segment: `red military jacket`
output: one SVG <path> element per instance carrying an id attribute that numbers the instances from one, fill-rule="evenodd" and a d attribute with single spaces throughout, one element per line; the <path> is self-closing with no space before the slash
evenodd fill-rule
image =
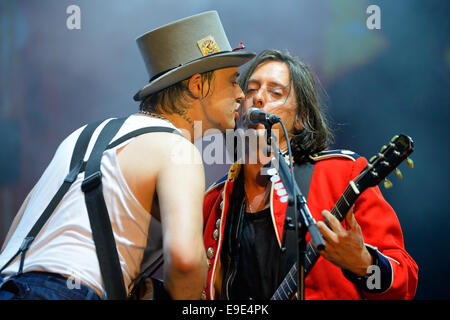
<path id="1" fill-rule="evenodd" d="M 341 269 L 322 257 L 319 258 L 305 279 L 305 297 L 310 300 L 333 299 L 412 299 L 415 295 L 418 278 L 418 268 L 415 262 L 405 250 L 402 232 L 398 219 L 393 209 L 384 199 L 378 187 L 373 187 L 364 191 L 356 201 L 353 208 L 355 217 L 362 230 L 364 241 L 367 246 L 374 249 L 387 267 L 383 272 L 388 273 L 385 277 L 388 282 L 384 291 L 380 293 L 372 293 L 364 291 L 356 284 L 344 275 Z M 204 242 L 209 265 L 207 283 L 204 298 L 209 299 L 217 298 L 222 286 L 223 271 L 221 267 L 220 255 L 230 198 L 235 181 L 242 166 L 236 163 L 230 169 L 227 175 L 214 184 L 207 190 L 204 200 Z M 307 204 L 316 222 L 323 219 L 321 212 L 325 209 L 330 211 L 349 183 L 353 179 L 365 168 L 368 160 L 351 152 L 332 152 L 328 151 L 313 158 L 315 165 L 309 189 Z M 284 221 L 287 204 L 280 201 L 280 197 L 274 190 L 274 183 L 272 183 L 270 208 L 278 243 L 281 244 Z M 309 233 L 306 240 L 310 241 Z"/>

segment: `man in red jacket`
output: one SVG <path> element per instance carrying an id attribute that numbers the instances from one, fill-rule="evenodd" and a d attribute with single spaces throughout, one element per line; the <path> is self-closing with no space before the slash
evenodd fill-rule
<path id="1" fill-rule="evenodd" d="M 367 160 L 350 151 L 325 151 L 332 137 L 318 101 L 315 81 L 307 66 L 292 56 L 275 50 L 266 50 L 258 55 L 241 77 L 240 83 L 246 95 L 242 108 L 242 113 L 252 107 L 278 115 L 286 126 L 292 148 L 294 163 L 298 165 L 308 163 L 314 164 L 308 193 L 304 195 L 326 245 L 319 258 L 305 278 L 305 299 L 412 299 L 415 294 L 418 277 L 418 266 L 405 250 L 401 228 L 395 212 L 384 199 L 378 187 L 369 188 L 360 195 L 342 223 L 329 212 L 351 181 L 365 168 Z M 235 163 L 226 176 L 209 188 L 204 198 L 204 241 L 209 264 L 207 284 L 203 297 L 207 299 L 270 299 L 275 292 L 296 258 L 296 250 L 281 251 L 287 206 L 282 192 L 277 192 L 276 182 L 271 182 L 261 169 L 270 159 L 264 155 L 263 148 L 247 147 L 243 164 Z M 283 151 L 287 150 L 287 138 L 280 132 L 277 146 Z M 264 126 L 260 124 L 251 128 L 263 140 Z M 255 154 L 258 160 L 254 163 L 249 161 Z M 278 123 L 271 130 L 281 129 Z M 311 241 L 308 233 L 305 241 Z"/>

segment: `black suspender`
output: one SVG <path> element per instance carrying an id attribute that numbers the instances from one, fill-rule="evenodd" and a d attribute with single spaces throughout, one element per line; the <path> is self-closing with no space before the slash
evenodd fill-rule
<path id="1" fill-rule="evenodd" d="M 166 132 L 179 134 L 176 129 L 165 127 L 146 127 L 131 132 L 107 145 L 119 130 L 126 118 L 110 120 L 104 127 L 99 135 L 87 162 L 83 161 L 88 146 L 95 129 L 104 121 L 98 121 L 87 125 L 81 133 L 75 145 L 71 160 L 69 172 L 61 186 L 35 224 L 25 238 L 17 253 L 0 269 L 0 273 L 20 255 L 20 260 L 18 274 L 22 274 L 25 255 L 33 241 L 73 183 L 76 179 L 79 173 L 85 171 L 85 178 L 82 184 L 82 190 L 85 194 L 85 200 L 102 277 L 105 289 L 105 295 L 107 299 L 126 299 L 127 296 L 116 245 L 102 189 L 100 165 L 102 156 L 105 150 L 115 147 L 129 139 L 145 133 L 156 132 Z"/>
<path id="2" fill-rule="evenodd" d="M 103 194 L 102 185 L 102 175 L 100 169 L 102 155 L 108 144 L 120 128 L 125 120 L 125 118 L 110 120 L 99 135 L 87 162 L 85 172 L 85 178 L 82 183 L 81 188 L 85 195 L 85 200 L 92 232 L 93 239 L 95 244 L 97 256 L 100 264 L 100 269 L 107 299 L 122 299 L 126 296 L 126 292 L 113 232 Z"/>

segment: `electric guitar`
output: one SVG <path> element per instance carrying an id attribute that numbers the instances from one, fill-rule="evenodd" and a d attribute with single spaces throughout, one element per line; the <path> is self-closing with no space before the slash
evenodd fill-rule
<path id="1" fill-rule="evenodd" d="M 397 166 L 406 159 L 409 167 L 413 169 L 413 161 L 408 157 L 413 151 L 413 142 L 411 138 L 405 135 L 400 134 L 393 137 L 388 145 L 383 146 L 380 152 L 372 157 L 369 161 L 367 165 L 355 179 L 351 181 L 342 195 L 338 200 L 330 212 L 340 221 L 342 221 L 362 192 L 371 187 L 375 186 L 384 180 L 384 187 L 388 189 L 393 186 L 389 180 L 385 179 L 388 174 L 395 170 L 396 175 L 401 179 L 402 174 Z M 270 300 L 288 300 L 292 298 L 297 290 L 297 266 L 294 264 Z M 306 276 L 318 259 L 320 255 L 315 250 L 311 242 L 306 246 L 304 271 Z"/>

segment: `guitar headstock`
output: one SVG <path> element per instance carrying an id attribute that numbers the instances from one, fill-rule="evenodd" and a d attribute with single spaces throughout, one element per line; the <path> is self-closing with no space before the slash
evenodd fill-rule
<path id="1" fill-rule="evenodd" d="M 392 183 L 386 179 L 387 175 L 394 171 L 400 180 L 403 176 L 397 166 L 406 159 L 409 167 L 413 169 L 413 161 L 408 157 L 414 150 L 414 144 L 412 139 L 408 136 L 401 134 L 393 137 L 388 145 L 382 147 L 379 153 L 370 158 L 368 165 L 366 167 L 356 179 L 355 181 L 358 185 L 361 191 L 378 184 L 385 179 L 385 187 L 388 188 L 392 187 Z"/>

